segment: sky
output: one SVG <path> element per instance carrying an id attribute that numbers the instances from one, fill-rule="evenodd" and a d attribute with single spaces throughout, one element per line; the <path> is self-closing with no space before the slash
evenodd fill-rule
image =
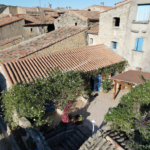
<path id="1" fill-rule="evenodd" d="M 61 7 L 67 7 L 69 6 L 74 9 L 81 9 L 85 8 L 94 4 L 96 5 L 100 5 L 102 3 L 100 2 L 104 2 L 104 5 L 107 6 L 114 6 L 115 3 L 119 1 L 122 1 L 120 0 L 101 0 L 101 1 L 97 0 L 52 0 L 54 1 L 49 0 L 0 0 L 0 4 L 10 5 L 14 6 L 18 6 L 31 7 L 35 7 L 39 6 L 40 2 L 41 1 L 41 7 L 48 7 L 48 3 L 51 4 L 52 4 L 52 8 Z"/>

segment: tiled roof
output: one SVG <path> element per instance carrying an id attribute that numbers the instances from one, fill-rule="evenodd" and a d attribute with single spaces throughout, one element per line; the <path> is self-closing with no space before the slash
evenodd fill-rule
<path id="1" fill-rule="evenodd" d="M 30 12 L 37 12 L 37 7 L 30 7 L 32 8 L 28 7 L 18 7 L 20 8 Z M 55 11 L 53 9 L 49 8 L 44 8 L 40 7 L 39 10 L 42 12 L 51 11 Z"/>
<path id="2" fill-rule="evenodd" d="M 112 51 L 107 48 L 103 45 L 102 44 L 100 45 L 92 46 L 88 46 L 81 48 L 52 53 L 46 55 L 33 57 L 31 58 L 22 59 L 5 63 L 1 65 L 7 79 L 11 85 L 16 83 L 17 82 L 29 82 L 33 80 L 37 77 L 45 78 L 47 75 L 46 69 L 50 68 L 57 67 L 61 70 L 81 70 L 85 72 L 91 71 L 108 66 L 121 62 L 126 60 L 123 59 Z"/>
<path id="3" fill-rule="evenodd" d="M 46 12 L 47 15 L 54 17 L 59 17 L 59 14 L 56 12 Z"/>
<path id="4" fill-rule="evenodd" d="M 117 4 L 121 5 L 120 4 L 125 2 L 130 0 L 125 0 L 115 3 L 115 5 L 119 5 Z"/>
<path id="5" fill-rule="evenodd" d="M 12 16 L 14 17 L 7 16 L 5 17 L 0 18 L 0 27 L 8 24 L 22 20 L 23 18 Z"/>
<path id="6" fill-rule="evenodd" d="M 82 18 L 87 20 L 88 19 L 95 20 L 99 20 L 99 16 L 100 12 L 98 11 L 92 11 L 83 10 L 79 11 L 69 11 L 76 15 L 80 17 L 82 17 Z"/>
<path id="7" fill-rule="evenodd" d="M 19 44 L 15 46 L 8 48 L 2 51 L 0 51 L 0 62 L 10 61 L 10 60 L 22 58 L 35 52 L 43 49 L 51 45 L 67 38 L 83 31 L 87 29 L 88 28 L 82 27 L 73 26 L 71 27 L 63 27 L 53 31 L 45 34 L 43 35 L 38 36 L 27 41 Z"/>
<path id="8" fill-rule="evenodd" d="M 22 35 L 19 35 L 8 39 L 2 40 L 0 40 L 0 46 L 2 46 L 11 42 L 18 39 L 22 38 Z"/>
<path id="9" fill-rule="evenodd" d="M 93 34 L 97 34 L 98 36 L 99 26 L 100 25 L 98 25 L 94 27 L 89 30 L 88 29 L 88 33 Z"/>
<path id="10" fill-rule="evenodd" d="M 17 14 L 19 15 L 14 15 L 16 16 L 24 18 L 26 20 L 33 22 L 35 24 L 53 24 L 54 22 L 54 18 L 51 17 L 46 15 L 36 15 L 22 14 Z"/>
<path id="11" fill-rule="evenodd" d="M 131 0 L 128 1 L 124 3 L 111 8 L 107 10 L 100 12 L 103 13 L 116 8 L 126 4 L 131 3 Z"/>
<path id="12" fill-rule="evenodd" d="M 8 16 L 10 16 L 5 14 L 0 14 L 0 18 L 2 18 Z"/>
<path id="13" fill-rule="evenodd" d="M 138 84 L 142 84 L 143 82 L 139 77 L 138 75 L 141 75 L 145 78 L 143 79 L 150 80 L 150 73 L 146 72 L 136 71 L 132 70 L 128 70 L 130 71 L 127 71 L 123 73 L 116 75 L 111 78 L 114 80 L 121 81 L 129 83 Z"/>
<path id="14" fill-rule="evenodd" d="M 91 7 L 95 7 L 100 8 L 104 10 L 107 10 L 113 7 L 109 6 L 105 6 L 97 5 L 93 5 L 91 6 L 90 6 L 84 9 L 86 9 Z"/>

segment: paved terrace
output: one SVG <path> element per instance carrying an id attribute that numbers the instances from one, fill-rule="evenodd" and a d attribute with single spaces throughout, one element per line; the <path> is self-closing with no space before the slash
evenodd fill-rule
<path id="1" fill-rule="evenodd" d="M 100 92 L 98 96 L 93 99 L 89 106 L 82 108 L 77 110 L 74 114 L 81 114 L 84 118 L 85 119 L 83 125 L 87 126 L 91 129 L 92 129 L 92 125 L 91 121 L 94 119 L 96 122 L 95 128 L 95 132 L 101 127 L 102 127 L 104 119 L 105 114 L 108 112 L 109 108 L 116 107 L 119 103 L 121 97 L 129 92 L 129 90 L 127 89 L 123 89 L 125 90 L 121 90 L 118 95 L 116 99 L 114 101 L 113 98 L 113 91 L 110 91 L 107 93 Z"/>

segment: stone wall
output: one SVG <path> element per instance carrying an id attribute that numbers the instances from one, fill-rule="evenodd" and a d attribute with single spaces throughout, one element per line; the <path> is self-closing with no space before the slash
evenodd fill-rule
<path id="1" fill-rule="evenodd" d="M 79 17 L 70 12 L 68 12 L 66 13 L 58 18 L 59 19 L 56 19 L 54 23 L 55 27 L 55 29 L 56 29 L 67 26 L 78 26 L 87 27 L 88 26 L 87 21 L 87 20 L 82 19 Z"/>
<path id="2" fill-rule="evenodd" d="M 99 7 L 92 6 L 88 7 L 82 10 L 85 10 L 96 11 L 100 11 L 101 12 L 105 10 L 103 7 Z"/>
<path id="3" fill-rule="evenodd" d="M 83 32 L 81 32 L 77 34 L 65 39 L 50 46 L 46 48 L 32 54 L 26 57 L 27 59 L 27 57 L 36 56 L 43 54 L 47 54 L 51 52 L 61 51 L 71 49 L 79 48 L 83 47 L 87 45 L 86 38 L 86 34 L 84 30 Z"/>
<path id="4" fill-rule="evenodd" d="M 0 27 L 0 40 L 3 40 L 9 38 L 14 37 L 18 35 L 23 35 L 23 32 L 24 20 L 19 20 L 21 21 L 14 22 L 10 24 Z"/>
<path id="5" fill-rule="evenodd" d="M 34 34 L 36 35 L 22 36 L 21 38 L 14 40 L 9 43 L 5 44 L 1 46 L 0 47 L 0 51 L 12 46 L 16 45 L 24 41 L 34 37 L 38 35 L 39 34 Z"/>
<path id="6" fill-rule="evenodd" d="M 93 34 L 88 34 L 88 44 L 89 46 L 96 45 L 100 43 L 98 36 L 99 35 Z M 93 39 L 93 43 L 91 43 L 91 39 Z"/>
<path id="7" fill-rule="evenodd" d="M 122 54 L 124 46 L 124 40 L 125 40 L 127 24 L 128 20 L 130 5 L 130 3 L 127 4 L 123 5 L 110 10 L 103 13 L 100 13 L 99 31 L 99 44 L 104 44 L 110 48 L 112 48 L 112 41 L 116 42 L 118 43 L 117 50 L 114 50 L 122 56 Z M 116 17 L 120 18 L 120 23 L 119 27 L 117 27 L 113 25 L 113 21 L 114 17 Z"/>
<path id="8" fill-rule="evenodd" d="M 150 72 L 150 66 L 149 68 L 150 61 L 150 57 L 149 59 L 150 53 L 150 48 L 149 44 L 150 40 L 150 22 L 145 23 L 141 22 L 136 22 L 137 13 L 138 9 L 138 5 L 141 4 L 150 4 L 150 2 L 146 0 L 132 0 L 131 3 L 131 5 L 129 17 L 127 24 L 127 29 L 125 42 L 124 44 L 123 57 L 128 60 L 128 61 L 130 65 L 128 69 L 130 69 L 137 70 L 135 69 L 140 68 L 145 72 Z M 135 46 L 136 37 L 137 38 L 143 38 L 143 40 L 142 51 L 136 51 L 134 50 Z M 149 19 L 150 21 L 150 17 L 149 15 Z"/>
<path id="9" fill-rule="evenodd" d="M 99 21 L 88 21 L 88 27 L 91 28 L 97 26 L 95 25 L 99 25 Z"/>

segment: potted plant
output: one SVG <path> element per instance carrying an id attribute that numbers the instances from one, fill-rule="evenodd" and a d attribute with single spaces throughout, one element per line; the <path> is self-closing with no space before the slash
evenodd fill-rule
<path id="1" fill-rule="evenodd" d="M 109 92 L 107 91 L 112 88 L 112 80 L 108 79 L 104 79 L 102 82 L 102 84 L 103 92 L 105 93 Z"/>

